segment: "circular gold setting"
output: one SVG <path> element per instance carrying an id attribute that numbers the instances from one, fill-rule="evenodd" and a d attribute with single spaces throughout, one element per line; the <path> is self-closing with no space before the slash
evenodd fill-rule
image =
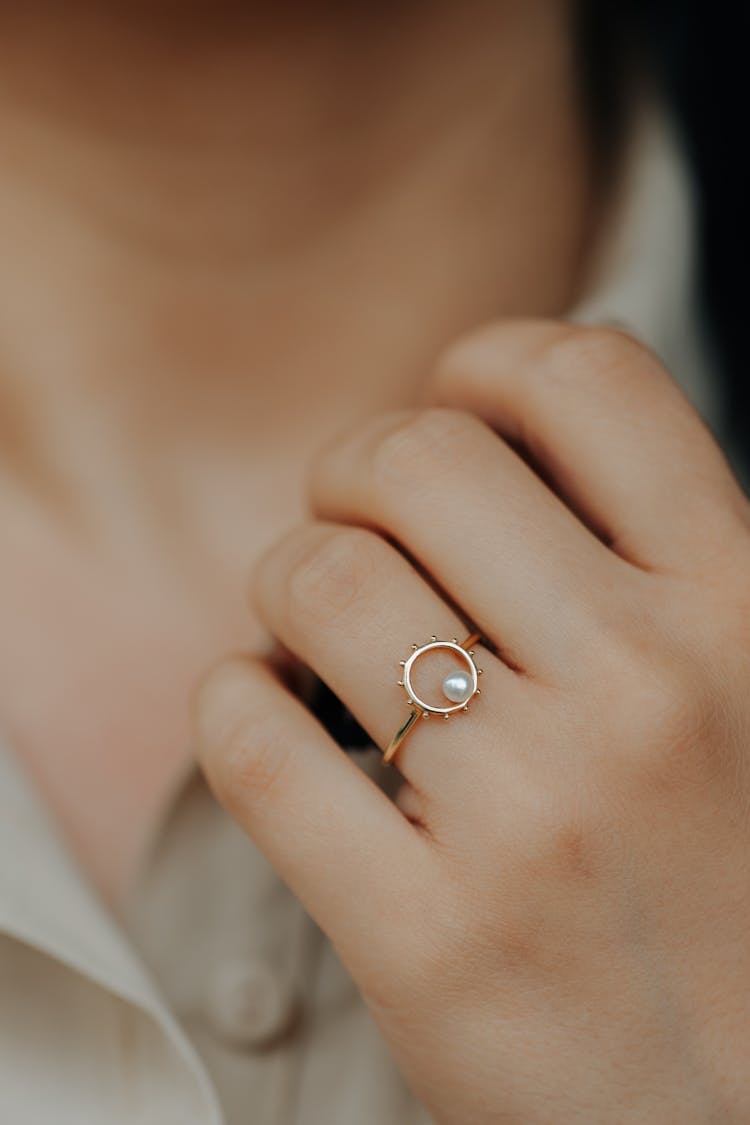
<path id="1" fill-rule="evenodd" d="M 455 636 L 450 641 L 440 640 L 434 634 L 429 642 L 422 645 L 412 644 L 412 654 L 405 660 L 400 661 L 403 671 L 403 678 L 397 683 L 405 689 L 411 710 L 409 716 L 399 728 L 384 753 L 384 763 L 389 764 L 418 718 L 428 719 L 431 714 L 441 716 L 447 721 L 452 713 L 468 711 L 471 699 L 482 694 L 477 681 L 483 670 L 477 666 L 473 658 L 474 652 L 471 646 L 479 640 L 481 633 L 471 633 L 461 644 Z M 468 693 L 460 702 L 454 702 L 442 707 L 431 704 L 422 699 L 415 689 L 412 682 L 412 672 L 415 664 L 425 653 L 439 649 L 445 650 L 455 653 L 464 665 L 469 676 Z"/>
<path id="2" fill-rule="evenodd" d="M 419 708 L 426 714 L 439 714 L 448 715 L 459 710 L 468 710 L 468 702 L 475 693 L 478 687 L 478 670 L 467 650 L 455 641 L 445 641 L 435 639 L 424 645 L 418 646 L 408 659 L 404 662 L 403 685 L 412 703 Z M 457 653 L 469 672 L 471 687 L 466 699 L 443 707 L 438 707 L 430 704 L 420 698 L 413 686 L 411 676 L 413 666 L 425 653 L 437 649 L 444 649 Z"/>

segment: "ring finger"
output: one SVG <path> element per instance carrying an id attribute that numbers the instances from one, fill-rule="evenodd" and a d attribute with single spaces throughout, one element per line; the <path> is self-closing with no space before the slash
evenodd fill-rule
<path id="1" fill-rule="evenodd" d="M 364 529 L 316 522 L 292 530 L 258 561 L 255 572 L 254 594 L 258 612 L 271 631 L 322 678 L 350 710 L 382 750 L 409 713 L 405 689 L 397 684 L 404 671 L 398 662 L 410 656 L 413 644 L 426 644 L 434 633 L 441 639 L 463 641 L 471 630 L 456 612 L 432 589 L 399 552 L 375 533 Z M 457 712 L 449 722 L 418 722 L 397 754 L 397 765 L 406 778 L 420 791 L 434 790 L 454 775 L 452 757 L 471 745 L 473 763 L 477 760 L 480 732 L 493 725 L 490 710 L 502 700 L 505 732 L 511 733 L 508 715 L 513 709 L 512 702 L 524 688 L 522 679 L 478 643 L 474 646 L 476 663 L 483 669 L 480 697 L 471 699 L 468 713 Z M 440 679 L 456 665 L 428 661 L 426 654 L 420 687 L 430 703 L 439 696 Z M 461 772 L 468 773 L 466 760 Z"/>

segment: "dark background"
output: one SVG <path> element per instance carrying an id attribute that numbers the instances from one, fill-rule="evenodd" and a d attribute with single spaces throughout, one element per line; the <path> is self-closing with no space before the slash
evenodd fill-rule
<path id="1" fill-rule="evenodd" d="M 747 116 L 750 105 L 750 3 L 746 0 L 707 3 L 696 0 L 636 0 L 626 3 L 603 0 L 583 0 L 579 7 L 581 63 L 593 127 L 599 131 L 603 149 L 617 134 L 617 119 L 626 106 L 630 75 L 645 68 L 654 78 L 674 109 L 694 175 L 698 195 L 701 303 L 720 363 L 719 376 L 726 382 L 726 434 L 750 462 L 750 397 L 747 372 L 747 313 L 750 183 Z"/>

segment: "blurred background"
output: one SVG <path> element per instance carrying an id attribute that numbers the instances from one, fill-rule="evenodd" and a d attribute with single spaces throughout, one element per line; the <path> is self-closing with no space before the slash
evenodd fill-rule
<path id="1" fill-rule="evenodd" d="M 603 133 L 618 110 L 618 91 L 623 90 L 622 69 L 637 64 L 652 70 L 674 109 L 697 188 L 702 307 L 727 389 L 727 431 L 747 462 L 750 449 L 750 396 L 748 389 L 746 332 L 748 277 L 750 173 L 746 150 L 748 135 L 748 45 L 750 41 L 750 6 L 741 0 L 707 3 L 703 0 L 585 0 L 581 6 L 583 60 Z"/>

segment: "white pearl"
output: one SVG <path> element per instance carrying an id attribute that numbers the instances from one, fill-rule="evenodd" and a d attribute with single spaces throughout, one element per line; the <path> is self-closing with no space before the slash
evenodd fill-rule
<path id="1" fill-rule="evenodd" d="M 450 673 L 444 678 L 442 686 L 444 694 L 451 702 L 462 703 L 466 701 L 470 695 L 472 690 L 472 679 L 467 671 L 458 670 Z"/>

